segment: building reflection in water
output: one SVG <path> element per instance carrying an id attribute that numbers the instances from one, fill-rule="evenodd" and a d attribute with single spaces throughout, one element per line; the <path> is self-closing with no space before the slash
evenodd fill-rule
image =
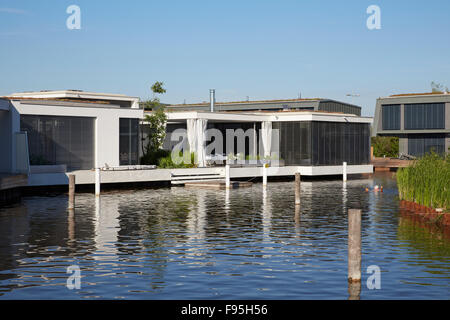
<path id="1" fill-rule="evenodd" d="M 117 257 L 118 251 L 116 245 L 118 241 L 118 233 L 120 229 L 119 218 L 119 209 L 120 197 L 108 197 L 105 199 L 100 196 L 95 198 L 95 235 L 94 240 L 96 248 L 94 255 L 94 260 L 108 261 L 115 265 L 117 264 L 113 262 Z"/>
<path id="2" fill-rule="evenodd" d="M 272 207 L 270 199 L 268 195 L 268 188 L 266 187 L 262 189 L 263 194 L 262 201 L 262 211 L 261 209 L 262 215 L 263 235 L 263 239 L 266 243 L 270 241 L 270 234 L 272 226 Z"/>
<path id="3" fill-rule="evenodd" d="M 196 207 L 192 206 L 188 212 L 188 216 L 186 222 L 187 230 L 187 242 L 190 243 L 196 242 L 200 240 L 205 240 L 206 211 L 206 204 L 205 206 L 206 191 L 200 189 L 195 192 L 197 199 Z"/>

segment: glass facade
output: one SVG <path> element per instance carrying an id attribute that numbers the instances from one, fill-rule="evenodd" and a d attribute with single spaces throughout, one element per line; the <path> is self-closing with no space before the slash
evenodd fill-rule
<path id="1" fill-rule="evenodd" d="M 426 104 L 405 104 L 404 121 L 406 130 L 423 129 L 445 129 L 445 103 L 428 103 Z"/>
<path id="2" fill-rule="evenodd" d="M 90 169 L 94 167 L 94 138 L 95 118 L 77 117 L 45 116 L 35 115 L 21 115 L 21 130 L 27 132 L 29 149 L 30 161 L 30 165 L 46 165 L 65 164 L 69 170 Z"/>
<path id="3" fill-rule="evenodd" d="M 119 165 L 137 165 L 138 163 L 139 132 L 139 119 L 125 118 L 120 118 L 120 130 L 119 153 Z"/>
<path id="4" fill-rule="evenodd" d="M 431 152 L 432 150 L 437 153 L 445 153 L 445 134 L 409 134 L 408 137 L 408 154 L 418 157 L 420 157 L 427 153 Z"/>
<path id="5" fill-rule="evenodd" d="M 399 130 L 401 129 L 400 110 L 400 105 L 382 105 L 382 129 L 385 130 Z"/>
<path id="6" fill-rule="evenodd" d="M 279 129 L 280 137 L 280 158 L 285 160 L 285 165 L 341 165 L 344 161 L 351 165 L 366 164 L 370 163 L 370 124 L 356 123 L 318 122 L 314 121 L 304 122 L 273 122 L 273 129 Z"/>

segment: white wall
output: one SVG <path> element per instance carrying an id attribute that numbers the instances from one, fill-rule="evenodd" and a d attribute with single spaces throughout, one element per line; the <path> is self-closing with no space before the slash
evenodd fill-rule
<path id="1" fill-rule="evenodd" d="M 143 118 L 143 110 L 130 108 L 84 107 L 51 106 L 45 105 L 36 105 L 34 100 L 34 104 L 27 104 L 26 101 L 12 101 L 14 109 L 22 115 L 37 115 L 60 116 L 83 117 L 91 117 L 96 118 L 96 122 L 95 133 L 96 137 L 95 142 L 95 166 L 99 167 L 103 167 L 106 163 L 110 166 L 119 166 L 119 118 Z M 20 129 L 20 121 L 19 123 L 19 131 Z"/>

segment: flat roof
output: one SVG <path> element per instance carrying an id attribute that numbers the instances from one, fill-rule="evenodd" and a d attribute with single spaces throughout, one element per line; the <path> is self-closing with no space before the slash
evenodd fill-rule
<path id="1" fill-rule="evenodd" d="M 355 105 L 351 103 L 344 102 L 326 98 L 303 98 L 301 99 L 284 99 L 262 100 L 253 100 L 222 102 L 215 102 L 216 107 L 217 106 L 240 105 L 265 104 L 284 103 L 293 103 L 300 102 L 298 103 L 317 102 L 334 102 L 356 107 L 361 109 L 361 106 Z M 210 102 L 208 101 L 199 103 L 183 104 L 170 104 L 166 107 L 175 108 L 191 107 L 200 106 L 209 106 Z"/>
<path id="2" fill-rule="evenodd" d="M 101 100 L 90 100 L 76 99 L 56 98 L 40 98 L 22 97 L 16 96 L 18 97 L 6 96 L 2 96 L 4 97 L 0 97 L 2 99 L 10 100 L 29 101 L 35 101 L 39 102 L 50 101 L 56 101 L 67 102 L 82 103 L 101 104 L 105 104 L 107 105 L 111 103 L 109 101 Z"/>
<path id="3" fill-rule="evenodd" d="M 387 97 L 381 97 L 381 99 L 388 98 L 410 97 L 431 96 L 449 96 L 450 94 L 450 93 L 440 92 L 428 92 L 426 93 L 408 93 L 391 95 Z"/>
<path id="4" fill-rule="evenodd" d="M 14 93 L 3 98 L 13 100 L 42 102 L 47 101 L 71 103 L 79 103 L 103 105 L 117 104 L 123 106 L 129 106 L 132 108 L 139 108 L 139 97 L 133 97 L 121 94 L 116 94 L 92 92 L 88 92 L 79 90 L 62 90 L 58 91 L 45 90 L 41 91 L 31 92 Z"/>
<path id="5" fill-rule="evenodd" d="M 293 102 L 304 102 L 319 101 L 328 100 L 330 99 L 314 98 L 305 98 L 303 99 L 286 99 L 264 100 L 256 100 L 250 101 L 252 100 L 246 101 L 248 100 L 242 101 L 218 102 L 215 102 L 215 105 L 242 104 L 267 103 L 272 103 Z M 209 102 L 200 102 L 202 103 L 180 104 L 173 104 L 168 106 L 173 107 L 177 107 L 194 106 L 198 106 L 203 105 L 207 106 L 211 103 Z"/>

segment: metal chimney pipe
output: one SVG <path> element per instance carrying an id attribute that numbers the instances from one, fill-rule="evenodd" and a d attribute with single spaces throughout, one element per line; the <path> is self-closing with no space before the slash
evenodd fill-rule
<path id="1" fill-rule="evenodd" d="M 210 112 L 214 112 L 215 102 L 215 89 L 210 89 Z"/>

